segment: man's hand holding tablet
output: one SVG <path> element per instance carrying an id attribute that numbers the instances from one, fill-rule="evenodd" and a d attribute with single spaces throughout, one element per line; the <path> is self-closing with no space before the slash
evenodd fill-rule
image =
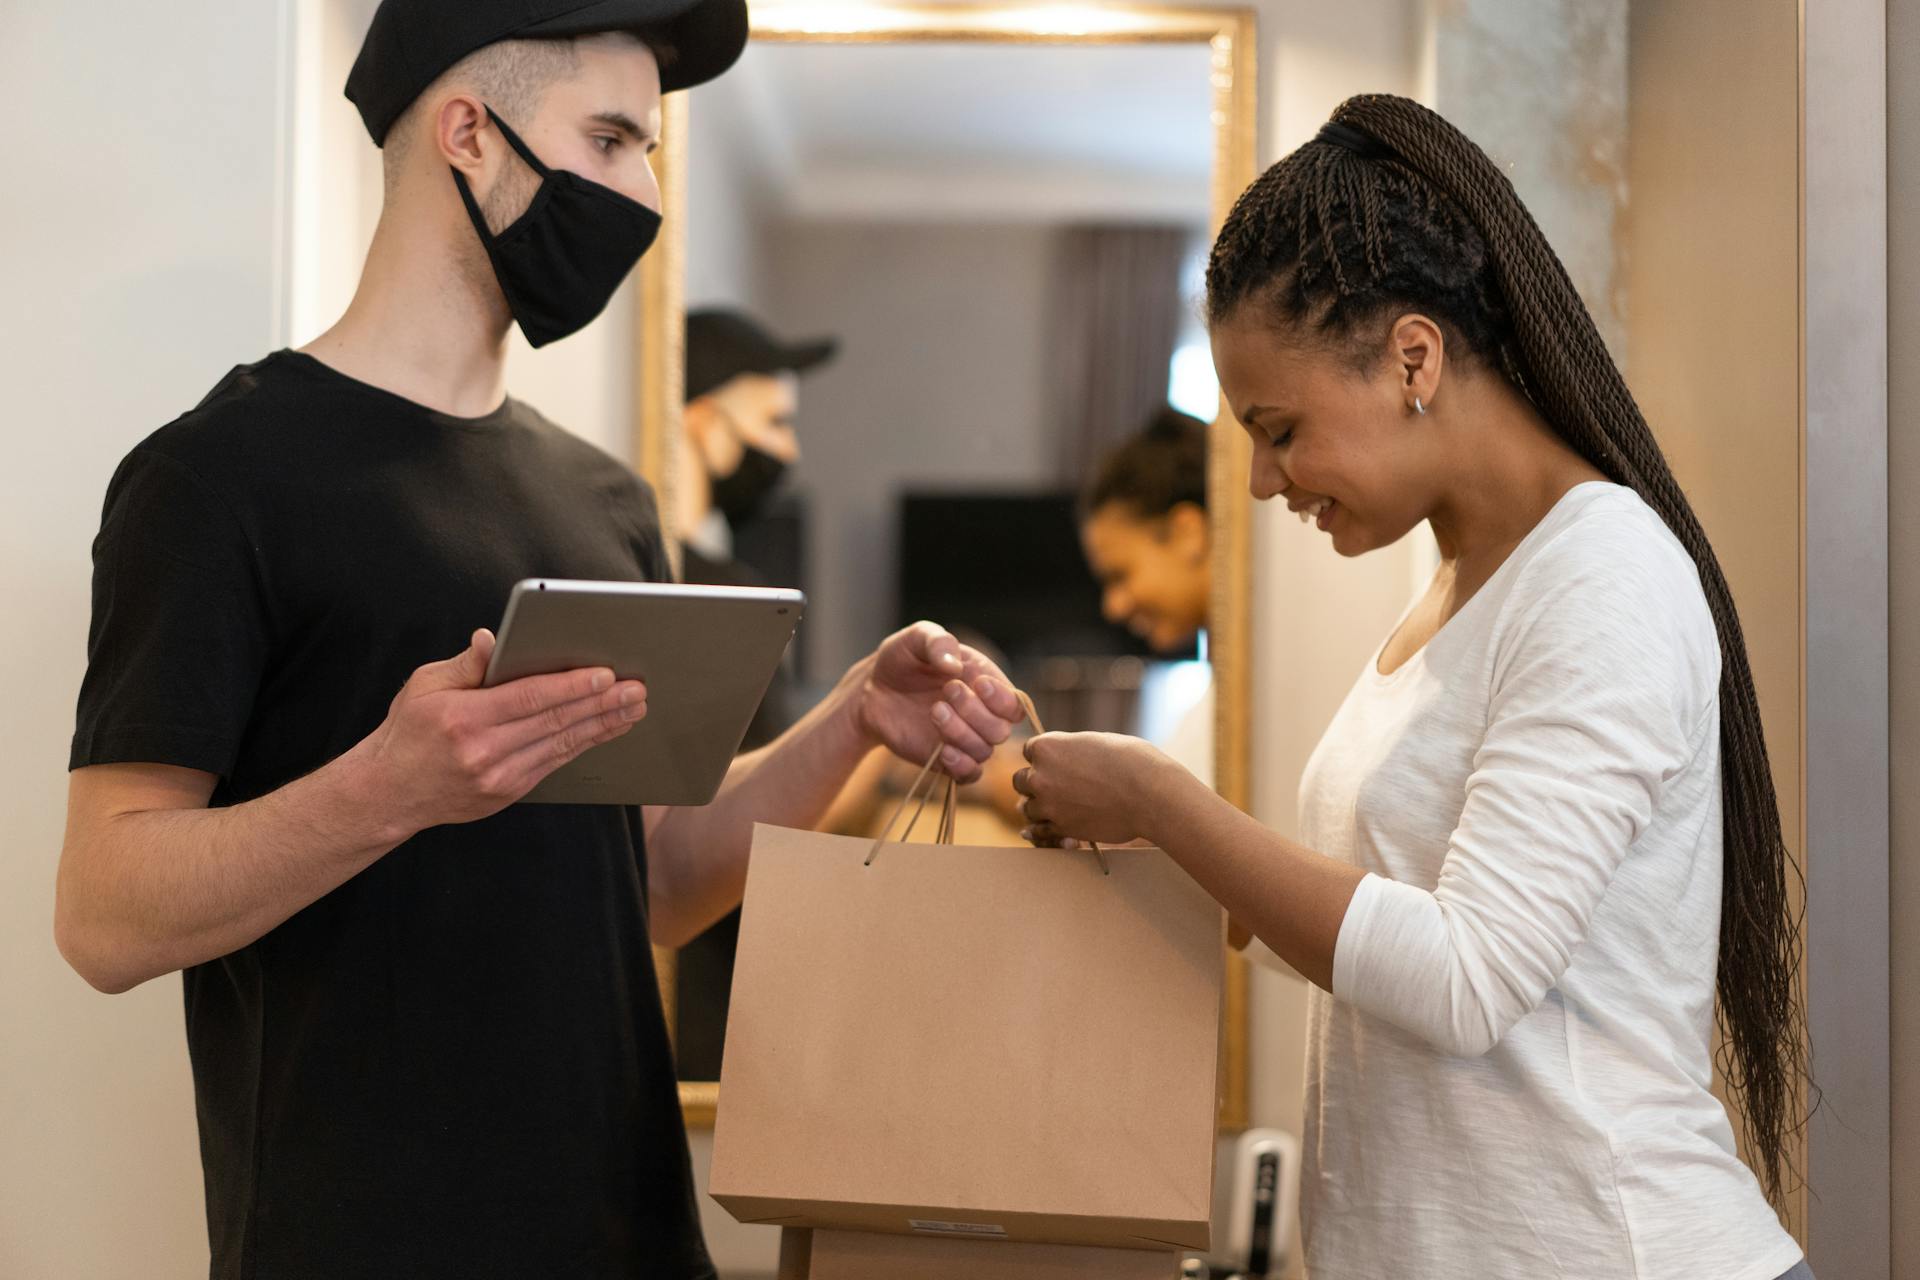
<path id="1" fill-rule="evenodd" d="M 454 657 L 418 668 L 393 700 L 385 721 L 363 745 L 375 767 L 367 771 L 370 778 L 391 780 L 395 793 L 379 810 L 399 814 L 411 830 L 480 819 L 517 801 L 552 772 L 592 748 L 623 736 L 648 713 L 647 688 L 640 680 L 618 680 L 608 667 L 591 667 L 532 676 L 488 688 L 482 686 L 497 643 L 492 631 L 476 630 L 467 649 Z"/>

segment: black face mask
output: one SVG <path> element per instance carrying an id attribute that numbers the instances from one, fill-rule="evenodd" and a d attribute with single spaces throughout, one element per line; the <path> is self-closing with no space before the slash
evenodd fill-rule
<path id="1" fill-rule="evenodd" d="M 788 468 L 786 463 L 751 445 L 745 445 L 740 464 L 731 474 L 712 480 L 713 502 L 735 529 L 740 528 L 760 514 Z"/>
<path id="2" fill-rule="evenodd" d="M 621 282 L 651 245 L 661 226 L 660 214 L 610 188 L 567 170 L 555 171 L 544 165 L 502 119 L 488 110 L 508 143 L 543 180 L 525 212 L 497 236 L 492 235 L 463 175 L 454 169 L 455 180 L 472 222 L 488 255 L 511 312 L 531 346 L 538 347 L 578 331 L 600 314 Z"/>

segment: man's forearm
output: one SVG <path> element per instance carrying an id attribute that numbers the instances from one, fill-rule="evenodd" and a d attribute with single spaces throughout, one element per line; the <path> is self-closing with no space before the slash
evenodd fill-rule
<path id="1" fill-rule="evenodd" d="M 852 670 L 826 699 L 774 742 L 735 761 L 712 805 L 672 810 L 653 830 L 648 849 L 652 934 L 659 946 L 681 946 L 739 904 L 744 891 L 752 828 L 756 822 L 806 829 L 817 824 L 875 742 L 858 728 L 855 709 L 866 662 Z"/>
<path id="2" fill-rule="evenodd" d="M 255 800 L 224 808 L 156 808 L 103 815 L 70 836 L 60 870 L 55 922 L 59 945 L 76 970 L 102 991 L 123 991 L 153 977 L 226 955 L 255 940 L 359 872 L 411 835 L 369 810 L 365 755 L 356 749 L 313 773 Z M 89 785 L 78 773 L 73 786 Z"/>

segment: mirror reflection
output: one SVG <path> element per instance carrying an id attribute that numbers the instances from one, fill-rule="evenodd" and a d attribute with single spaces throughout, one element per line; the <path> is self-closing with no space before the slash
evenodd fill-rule
<path id="1" fill-rule="evenodd" d="M 744 747 L 770 740 L 893 629 L 930 616 L 998 657 L 1051 728 L 1139 733 L 1208 777 L 1213 725 L 1206 652 L 1209 546 L 1205 451 L 1219 396 L 1199 315 L 1214 133 L 1208 50 L 1203 46 L 842 45 L 754 43 L 736 70 L 691 101 L 687 218 L 687 399 L 675 499 L 687 581 L 800 587 L 810 595 L 809 618 Z M 680 951 L 675 971 L 680 1078 L 718 1079 L 737 914 Z M 963 844 L 1019 844 L 1015 744 L 963 795 L 955 838 Z M 888 821 L 914 772 L 875 753 L 822 825 L 841 834 L 874 836 Z"/>

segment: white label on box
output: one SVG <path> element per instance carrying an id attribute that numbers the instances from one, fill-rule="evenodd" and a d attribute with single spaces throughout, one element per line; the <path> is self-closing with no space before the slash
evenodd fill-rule
<path id="1" fill-rule="evenodd" d="M 914 1231 L 967 1236 L 984 1236 L 1004 1238 L 1008 1232 L 1001 1225 L 909 1219 L 910 1225 Z"/>

